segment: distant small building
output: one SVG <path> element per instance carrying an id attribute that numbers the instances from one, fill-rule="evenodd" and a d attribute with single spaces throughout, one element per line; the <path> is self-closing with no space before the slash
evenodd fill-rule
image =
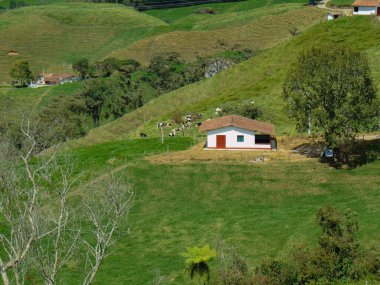
<path id="1" fill-rule="evenodd" d="M 353 8 L 353 14 L 356 15 L 375 15 L 380 16 L 380 0 L 357 0 L 352 4 Z"/>
<path id="2" fill-rule="evenodd" d="M 243 150 L 269 150 L 276 149 L 276 142 L 274 137 L 275 133 L 274 126 L 271 124 L 235 115 L 231 115 L 205 121 L 200 127 L 200 132 L 207 132 L 207 140 L 206 149 L 220 149 Z"/>
<path id="3" fill-rule="evenodd" d="M 329 21 L 332 20 L 337 19 L 343 16 L 343 14 L 341 13 L 331 12 L 327 14 L 327 18 Z"/>
<path id="4" fill-rule="evenodd" d="M 55 85 L 67 83 L 71 82 L 76 81 L 76 77 L 71 74 L 65 73 L 49 73 L 51 74 L 46 74 L 41 77 L 41 81 L 42 81 L 44 85 Z"/>
<path id="5" fill-rule="evenodd" d="M 71 74 L 65 73 L 51 73 L 49 74 L 44 74 L 39 76 L 36 81 L 32 83 L 29 85 L 31 88 L 35 88 L 54 85 L 69 83 L 82 80 L 80 78 Z"/>

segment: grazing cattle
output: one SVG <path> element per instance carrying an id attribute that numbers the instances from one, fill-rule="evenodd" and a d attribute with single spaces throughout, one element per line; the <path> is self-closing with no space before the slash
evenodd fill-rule
<path id="1" fill-rule="evenodd" d="M 169 137 L 173 137 L 177 134 L 174 132 L 170 132 L 169 135 Z"/>
<path id="2" fill-rule="evenodd" d="M 144 133 L 140 133 L 140 138 L 147 137 L 147 134 Z"/>
<path id="3" fill-rule="evenodd" d="M 193 121 L 194 120 L 201 119 L 203 117 L 202 113 L 199 113 L 192 116 Z"/>
<path id="4" fill-rule="evenodd" d="M 181 130 L 182 129 L 178 128 L 173 131 L 175 132 L 180 132 Z"/>
<path id="5" fill-rule="evenodd" d="M 168 126 L 168 124 L 164 122 L 161 122 L 157 123 L 157 128 L 160 129 L 164 127 Z"/>
<path id="6" fill-rule="evenodd" d="M 198 127 L 202 125 L 202 122 L 197 122 L 195 125 Z"/>

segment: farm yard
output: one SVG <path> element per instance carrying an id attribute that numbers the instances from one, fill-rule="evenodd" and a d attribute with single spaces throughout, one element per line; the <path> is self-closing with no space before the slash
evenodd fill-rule
<path id="1" fill-rule="evenodd" d="M 44 138 L 43 133 L 51 133 L 54 144 L 41 147 L 31 159 L 31 167 L 37 167 L 58 149 L 56 167 L 70 163 L 74 181 L 67 197 L 68 208 L 85 238 L 94 232 L 83 208 L 87 200 L 110 195 L 107 179 L 114 178 L 133 192 L 133 202 L 126 218 L 119 223 L 111 246 L 93 284 L 197 284 L 187 275 L 184 253 L 186 249 L 208 245 L 215 250 L 222 243 L 235 249 L 247 266 L 246 271 L 256 274 L 266 260 L 286 260 L 296 247 L 317 250 L 322 230 L 316 215 L 321 208 L 330 206 L 342 213 L 349 209 L 356 213 L 359 225 L 357 237 L 361 250 L 367 250 L 375 256 L 380 250 L 380 207 L 380 127 L 375 124 L 357 131 L 356 142 L 339 144 L 339 162 L 321 157 L 328 147 L 323 132 L 312 124 L 312 135 L 306 135 L 307 128 L 299 128 L 297 119 L 291 116 L 285 92 L 285 84 L 304 51 L 319 48 L 324 52 L 340 46 L 360 52 L 369 67 L 373 85 L 374 105 L 380 85 L 380 22 L 373 17 L 345 17 L 326 22 L 327 11 L 311 6 L 300 0 L 249 0 L 237 2 L 213 3 L 180 8 L 137 11 L 127 5 L 53 0 L 41 1 L 27 0 L 30 6 L 11 10 L 0 10 L 0 82 L 10 82 L 9 70 L 19 60 L 27 60 L 34 75 L 45 73 L 73 73 L 72 64 L 80 59 L 88 60 L 88 77 L 84 76 L 82 81 L 33 89 L 0 85 L 0 164 L 0 172 L 7 165 L 2 153 L 13 140 L 20 143 L 9 154 L 24 152 L 29 145 L 20 139 L 22 133 L 14 129 L 30 118 L 34 135 Z M 227 109 L 244 113 L 234 114 L 273 125 L 275 133 L 250 130 L 277 140 L 277 149 L 263 151 L 205 150 L 206 136 L 201 127 L 210 119 L 231 115 Z M 87 246 L 79 246 L 57 274 L 57 284 L 77 284 L 83 274 Z M 205 64 L 210 57 L 232 58 L 245 52 L 250 55 L 207 78 L 201 69 L 201 79 L 192 81 L 187 77 L 198 63 Z M 337 284 L 359 285 L 379 283 L 378 271 L 359 281 L 344 277 Z M 26 284 L 42 284 L 43 280 L 34 259 L 26 276 Z M 43 193 L 39 201 L 43 213 L 54 213 L 57 200 L 45 203 L 51 193 Z M 211 281 L 205 284 L 220 284 L 214 281 L 221 263 L 219 255 L 210 261 Z M 60 140 L 54 141 L 59 129 L 74 128 L 79 124 L 83 128 L 81 133 L 71 137 L 64 132 Z M 185 83 L 168 89 L 154 85 L 163 78 L 171 78 L 175 84 L 181 76 Z M 41 192 L 54 185 L 56 176 L 48 177 L 41 173 Z M 300 281 L 271 283 L 264 280 L 260 285 L 305 284 Z M 0 218 L 1 235 L 9 232 L 4 219 Z M 97 126 L 92 119 L 97 110 L 102 114 Z M 333 0 L 328 4 L 342 6 L 342 0 Z M 174 60 L 168 64 L 165 57 L 154 57 L 165 54 Z M 341 83 L 337 80 L 332 84 L 336 91 Z M 134 105 L 111 105 L 115 101 Z M 42 119 L 52 124 L 38 126 Z M 0 1 L 0 7 L 7 6 L 9 1 Z M 22 170 L 18 161 L 15 173 Z M 0 174 L 0 191 L 4 184 Z M 61 119 L 70 116 L 71 122 Z M 126 89 L 112 89 L 119 85 Z"/>

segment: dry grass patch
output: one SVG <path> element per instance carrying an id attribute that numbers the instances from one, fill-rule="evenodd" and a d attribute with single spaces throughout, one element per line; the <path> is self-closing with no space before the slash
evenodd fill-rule
<path id="1" fill-rule="evenodd" d="M 303 144 L 310 143 L 309 139 L 302 137 L 278 137 L 278 150 L 274 151 L 261 151 L 255 150 L 251 151 L 229 150 L 205 150 L 204 147 L 205 142 L 203 141 L 188 150 L 172 153 L 167 153 L 146 157 L 147 160 L 153 163 L 159 163 L 167 164 L 200 162 L 213 163 L 218 162 L 241 163 L 253 163 L 258 164 L 277 161 L 284 161 L 295 162 L 309 160 L 305 156 L 295 153 L 292 150 L 299 145 Z"/>
<path id="2" fill-rule="evenodd" d="M 324 13 L 315 8 L 308 7 L 303 9 L 284 12 L 277 15 L 273 15 L 254 20 L 243 25 L 209 31 L 177 31 L 155 36 L 140 40 L 124 50 L 117 51 L 111 55 L 124 58 L 134 58 L 144 63 L 148 62 L 152 55 L 162 52 L 178 52 L 186 60 L 192 60 L 199 56 L 208 56 L 224 50 L 217 41 L 222 41 L 226 43 L 230 46 L 238 45 L 242 47 L 257 50 L 273 47 L 291 36 L 289 29 L 296 27 L 301 31 L 321 20 Z"/>

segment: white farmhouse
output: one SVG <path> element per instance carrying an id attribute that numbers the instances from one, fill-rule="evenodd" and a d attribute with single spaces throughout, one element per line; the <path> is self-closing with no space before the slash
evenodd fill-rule
<path id="1" fill-rule="evenodd" d="M 275 132 L 272 124 L 267 123 L 235 115 L 231 115 L 205 121 L 200 127 L 200 132 L 207 132 L 207 142 L 206 149 L 220 149 L 243 150 L 271 150 L 276 148 L 276 142 L 274 136 Z"/>
<path id="2" fill-rule="evenodd" d="M 380 16 L 380 0 L 356 0 L 353 4 L 353 14 L 356 15 L 375 15 Z"/>

